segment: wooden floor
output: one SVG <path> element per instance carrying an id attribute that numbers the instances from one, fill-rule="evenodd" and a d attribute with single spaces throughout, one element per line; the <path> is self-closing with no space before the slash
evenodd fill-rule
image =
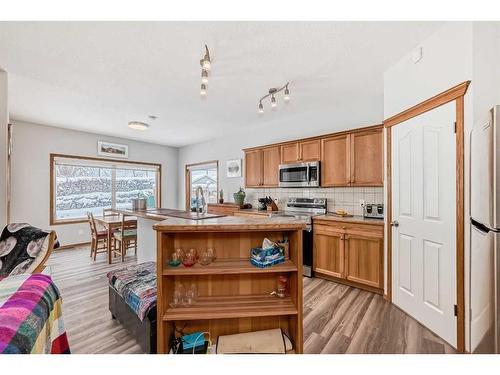
<path id="1" fill-rule="evenodd" d="M 304 278 L 304 353 L 357 353 L 374 354 L 381 353 L 388 354 L 411 353 L 455 353 L 452 347 L 398 308 L 384 300 L 380 295 L 317 278 Z"/>
<path id="2" fill-rule="evenodd" d="M 381 296 L 321 279 L 304 278 L 304 353 L 453 353 L 454 349 L 400 310 L 383 300 Z M 117 260 L 115 264 L 108 266 L 105 254 L 98 254 L 97 262 L 91 261 L 88 248 L 54 251 L 48 262 L 55 282 L 61 292 L 63 299 L 63 315 L 72 353 L 143 353 L 135 341 L 116 321 L 112 320 L 108 308 L 108 285 L 106 273 L 111 270 L 125 266 Z M 135 263 L 136 257 L 130 254 L 126 259 L 126 264 Z"/>

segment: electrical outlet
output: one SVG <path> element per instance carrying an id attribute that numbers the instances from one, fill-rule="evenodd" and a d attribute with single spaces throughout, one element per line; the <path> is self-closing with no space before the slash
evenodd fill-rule
<path id="1" fill-rule="evenodd" d="M 360 206 L 363 207 L 364 207 L 365 203 L 365 200 L 364 199 L 360 199 L 359 202 Z"/>

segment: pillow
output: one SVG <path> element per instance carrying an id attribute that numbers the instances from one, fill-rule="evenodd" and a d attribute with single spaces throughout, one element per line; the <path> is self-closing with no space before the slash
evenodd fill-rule
<path id="1" fill-rule="evenodd" d="M 41 263 L 47 254 L 49 245 L 50 231 L 45 231 L 25 223 L 14 223 L 6 226 L 3 231 L 0 237 L 0 275 L 16 275 L 26 273 L 32 273 Z"/>

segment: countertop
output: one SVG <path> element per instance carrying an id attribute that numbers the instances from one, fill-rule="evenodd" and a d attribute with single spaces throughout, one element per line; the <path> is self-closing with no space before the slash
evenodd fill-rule
<path id="1" fill-rule="evenodd" d="M 295 230 L 304 229 L 306 224 L 304 220 L 291 217 L 264 217 L 260 218 L 240 216 L 227 216 L 223 217 L 213 218 L 198 220 L 192 220 L 176 218 L 169 218 L 154 225 L 153 228 L 158 231 L 170 231 L 174 232 L 181 231 L 229 231 L 252 230 Z"/>
<path id="2" fill-rule="evenodd" d="M 332 214 L 327 214 L 325 215 L 320 216 L 316 216 L 312 219 L 315 220 L 324 220 L 338 222 L 347 222 L 374 225 L 384 226 L 384 221 L 383 219 L 379 219 L 365 218 L 363 216 L 343 217 L 336 216 Z"/>
<path id="3" fill-rule="evenodd" d="M 257 215 L 268 216 L 271 214 L 275 214 L 279 212 L 284 212 L 282 211 L 274 211 L 260 210 L 256 208 L 253 208 L 249 209 L 241 209 L 236 212 L 246 214 L 253 215 Z"/>
<path id="4" fill-rule="evenodd" d="M 127 215 L 132 215 L 137 217 L 159 221 L 162 221 L 167 219 L 174 218 L 174 217 L 164 213 L 158 212 L 162 210 L 175 212 L 182 213 L 190 214 L 196 217 L 196 214 L 181 210 L 177 210 L 160 208 L 153 208 L 146 210 L 121 209 L 113 209 L 113 211 L 119 213 Z M 203 218 L 209 219 L 223 217 L 224 215 L 215 214 L 211 214 L 207 213 L 208 214 L 200 215 L 202 219 L 185 219 L 190 221 L 203 220 Z"/>

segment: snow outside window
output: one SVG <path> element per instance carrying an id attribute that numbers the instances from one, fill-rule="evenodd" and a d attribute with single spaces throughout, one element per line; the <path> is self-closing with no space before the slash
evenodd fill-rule
<path id="1" fill-rule="evenodd" d="M 68 157 L 55 157 L 53 161 L 53 216 L 54 222 L 61 222 L 86 220 L 86 212 L 91 212 L 96 216 L 101 216 L 105 208 L 131 208 L 131 200 L 139 197 L 148 199 L 148 207 L 155 207 L 158 201 L 159 181 L 160 170 L 159 166 L 123 163 L 96 159 L 72 159 Z"/>

